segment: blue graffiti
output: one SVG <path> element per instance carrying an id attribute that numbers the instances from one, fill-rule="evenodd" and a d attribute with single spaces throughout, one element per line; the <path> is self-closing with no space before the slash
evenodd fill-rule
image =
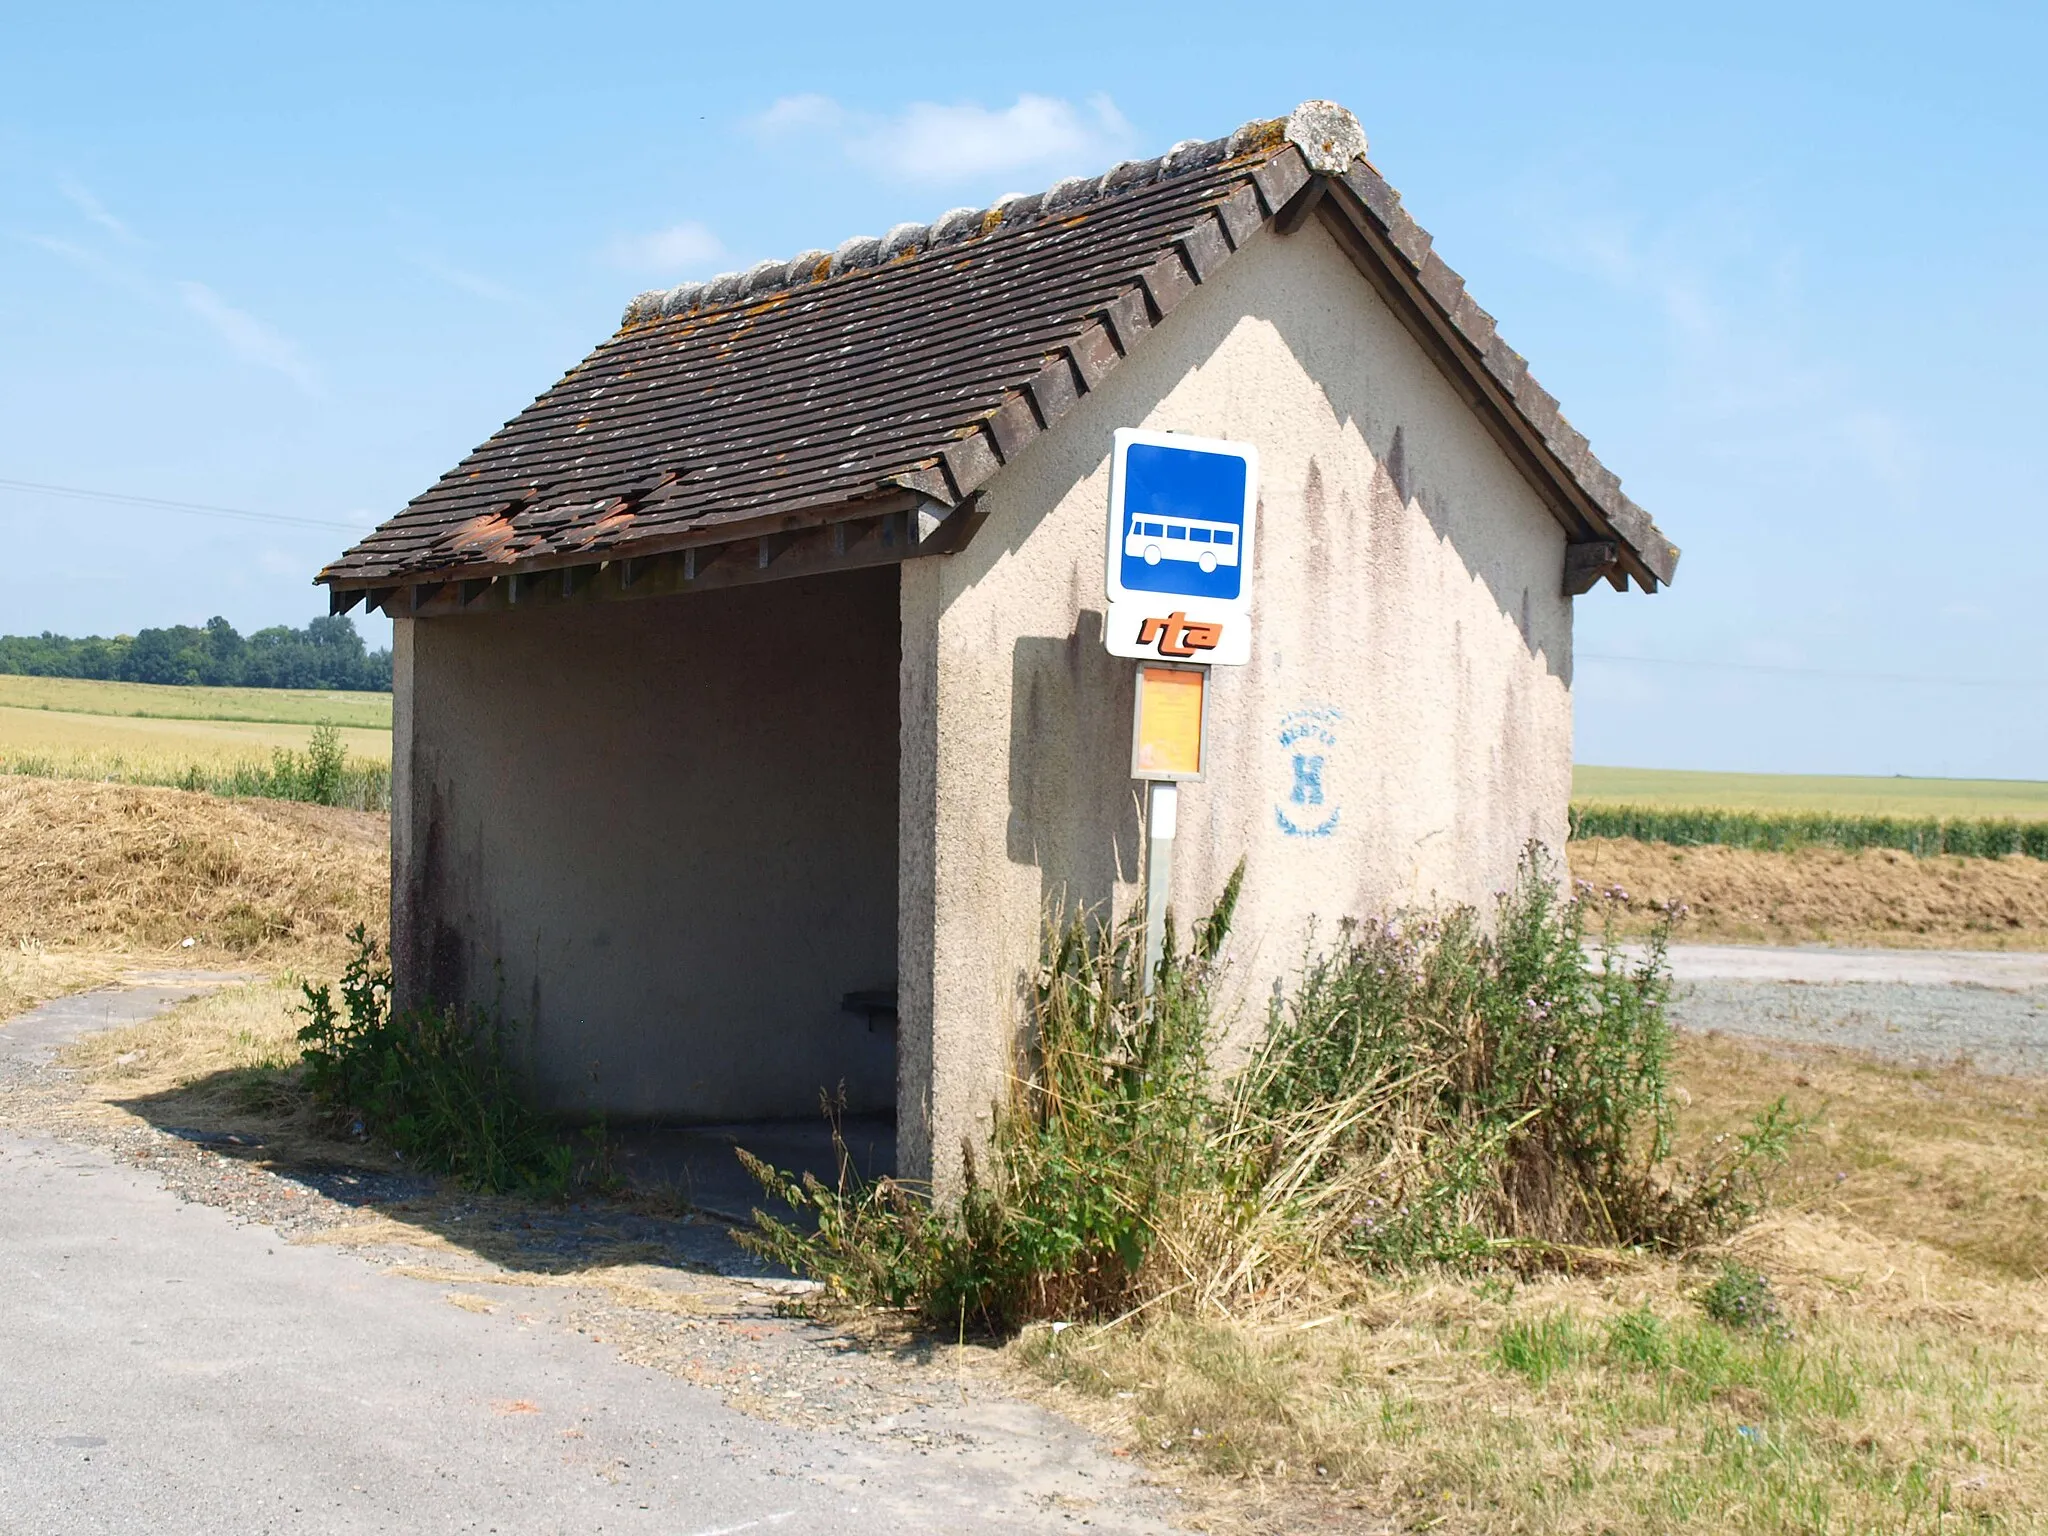
<path id="1" fill-rule="evenodd" d="M 1330 805 L 1326 814 L 1314 819 L 1290 812 L 1289 807 L 1320 808 L 1327 804 L 1326 763 L 1337 742 L 1335 727 L 1344 718 L 1339 710 L 1326 707 L 1311 707 L 1292 711 L 1282 719 L 1277 742 L 1290 759 L 1292 780 L 1285 804 L 1274 805 L 1277 826 L 1286 836 L 1310 839 L 1326 838 L 1335 832 L 1341 817 L 1341 807 Z"/>
<path id="2" fill-rule="evenodd" d="M 1296 805 L 1322 805 L 1325 798 L 1322 780 L 1324 758 L 1321 754 L 1314 755 L 1295 753 L 1292 758 L 1294 781 L 1290 798 Z"/>

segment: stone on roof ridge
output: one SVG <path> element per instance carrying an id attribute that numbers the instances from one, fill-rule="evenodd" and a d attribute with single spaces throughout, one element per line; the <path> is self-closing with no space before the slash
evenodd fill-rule
<path id="1" fill-rule="evenodd" d="M 867 269 L 1086 204 L 1165 178 L 1176 177 L 1249 154 L 1274 152 L 1292 142 L 1315 171 L 1336 175 L 1366 153 L 1367 140 L 1355 116 L 1337 103 L 1317 100 L 1302 103 L 1288 117 L 1250 121 L 1226 137 L 1206 141 L 1184 140 L 1152 159 L 1124 161 L 1096 177 L 1067 177 L 1038 194 L 1006 194 L 987 209 L 954 208 L 928 224 L 900 223 L 880 237 L 858 236 L 845 241 L 834 251 L 807 250 L 788 260 L 765 260 L 742 272 L 726 272 L 706 280 L 640 293 L 625 308 L 620 328 L 819 283 L 846 272 Z"/>

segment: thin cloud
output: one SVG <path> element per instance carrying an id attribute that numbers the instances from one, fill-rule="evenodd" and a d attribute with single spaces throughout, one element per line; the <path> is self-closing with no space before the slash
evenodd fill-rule
<path id="1" fill-rule="evenodd" d="M 137 296 L 150 297 L 155 294 L 147 278 L 92 250 L 70 241 L 39 235 L 24 235 L 19 238 L 50 253 L 109 284 Z"/>
<path id="2" fill-rule="evenodd" d="M 60 177 L 57 184 L 60 194 L 84 215 L 89 221 L 112 234 L 124 243 L 133 245 L 143 243 L 125 223 L 110 212 L 88 188 L 69 177 Z"/>
<path id="3" fill-rule="evenodd" d="M 702 223 L 683 222 L 658 231 L 616 238 L 604 249 L 603 256 L 609 265 L 629 271 L 643 273 L 680 274 L 722 259 L 726 254 L 724 244 Z"/>
<path id="4" fill-rule="evenodd" d="M 516 290 L 489 278 L 449 264 L 427 255 L 412 253 L 405 258 L 415 266 L 451 286 L 491 303 L 512 307 L 529 308 L 534 307 L 532 300 Z"/>
<path id="5" fill-rule="evenodd" d="M 782 97 L 755 119 L 755 128 L 765 135 L 773 137 L 814 128 L 835 131 L 843 127 L 852 117 L 834 98 L 814 93 Z"/>
<path id="6" fill-rule="evenodd" d="M 1136 135 L 1110 97 L 1098 94 L 1084 104 L 1026 92 L 1008 107 L 990 109 L 975 103 L 913 102 L 893 116 L 854 112 L 829 97 L 812 94 L 781 98 L 753 121 L 759 137 L 783 146 L 809 136 L 820 138 L 854 164 L 891 179 L 937 186 L 993 175 L 1035 171 L 1046 175 L 1104 166 L 1126 155 Z"/>
<path id="7" fill-rule="evenodd" d="M 1670 404 L 1689 423 L 1694 453 L 1753 470 L 1763 465 L 1807 479 L 1859 474 L 1904 506 L 1919 494 L 1924 458 L 1916 433 L 1896 412 L 1865 399 L 1857 381 L 1808 340 L 1800 252 L 1753 217 L 1738 196 L 1710 196 L 1656 224 L 1598 209 L 1568 214 L 1556 211 L 1585 201 L 1552 191 L 1531 200 L 1530 221 L 1540 252 L 1559 265 L 1596 279 L 1618 296 L 1647 306 L 1663 323 Z"/>
<path id="8" fill-rule="evenodd" d="M 281 373 L 309 395 L 319 394 L 318 377 L 288 338 L 248 313 L 230 305 L 205 284 L 187 280 L 175 285 L 187 308 L 211 328 L 232 353 L 249 363 Z"/>

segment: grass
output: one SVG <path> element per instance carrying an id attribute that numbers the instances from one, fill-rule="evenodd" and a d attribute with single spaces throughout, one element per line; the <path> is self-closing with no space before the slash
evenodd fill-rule
<path id="1" fill-rule="evenodd" d="M 1680 1144 L 1693 1152 L 1783 1094 L 1811 1124 L 1781 1182 L 1778 1209 L 1732 1242 L 1687 1261 L 1620 1252 L 1579 1272 L 1520 1277 L 1431 1270 L 1363 1278 L 1344 1288 L 1249 1299 L 1230 1313 L 1031 1330 L 1007 1350 L 1012 1382 L 1106 1434 L 1186 1494 L 1199 1524 L 1219 1532 L 1394 1528 L 1466 1533 L 1676 1533 L 2032 1532 L 2048 1523 L 2048 1084 L 1894 1068 L 1836 1051 L 1763 1050 L 1729 1038 L 1680 1038 Z M 283 983 L 225 989 L 150 1022 L 84 1039 L 64 1056 L 96 1101 L 155 1121 L 259 1136 L 267 1161 L 336 1157 L 332 1128 L 291 1085 L 296 997 Z M 1716 1321 L 1711 1298 L 1731 1269 L 1766 1276 L 1785 1331 Z M 349 1162 L 396 1167 L 372 1146 L 349 1146 Z"/>
<path id="2" fill-rule="evenodd" d="M 86 781 L 179 789 L 226 797 L 303 801 L 360 811 L 389 812 L 392 780 L 388 763 L 327 759 L 329 767 L 321 768 L 317 746 L 301 753 L 279 746 L 267 760 L 197 761 L 149 756 L 132 758 L 121 754 L 0 754 L 0 776 Z"/>
<path id="3" fill-rule="evenodd" d="M 963 1148 L 957 1199 L 940 1199 L 891 1179 L 796 1180 L 740 1154 L 771 1195 L 815 1220 L 789 1224 L 758 1212 L 744 1245 L 823 1282 L 835 1297 L 911 1310 L 930 1321 L 1007 1333 L 1037 1318 L 1094 1318 L 1132 1311 L 1223 1312 L 1264 1289 L 1441 1260 L 1471 1267 L 1544 1268 L 1617 1243 L 1680 1250 L 1742 1222 L 1754 1206 L 1756 1171 L 1778 1153 L 1785 1127 L 1777 1112 L 1693 1161 L 1670 1158 L 1668 977 L 1659 935 L 1639 961 L 1584 943 L 1599 906 L 1561 895 L 1547 854 L 1534 844 L 1489 913 L 1461 906 L 1345 923 L 1274 1006 L 1251 1054 L 1229 1075 L 1212 1068 L 1213 998 L 1244 867 L 1240 865 L 1184 953 L 1170 942 L 1155 973 L 1146 971 L 1134 919 L 1111 926 L 1086 913 L 1051 919 L 1029 996 L 1028 1039 L 986 1145 Z"/>
<path id="4" fill-rule="evenodd" d="M 496 1057 L 469 1065 L 473 1040 L 444 1015 L 431 1015 L 425 1021 L 380 1019 L 373 1033 L 403 1038 L 413 1070 L 402 1083 L 347 1081 L 348 1069 L 375 1077 L 382 1063 L 374 1053 L 357 1050 L 338 1075 L 332 1002 L 325 1028 L 307 1029 L 310 998 L 331 992 L 288 973 L 202 994 L 139 1024 L 87 1036 L 61 1052 L 61 1064 L 87 1081 L 87 1098 L 165 1126 L 191 1126 L 248 1137 L 273 1162 L 351 1163 L 450 1175 L 468 1191 L 555 1196 L 615 1188 L 603 1126 L 572 1134 L 535 1114 L 517 1098 Z M 361 951 L 340 981 L 344 997 L 363 991 L 374 958 Z M 419 1062 L 421 1047 L 441 1060 Z M 374 978 L 382 1002 L 386 981 Z"/>
<path id="5" fill-rule="evenodd" d="M 390 804 L 390 696 L 289 690 L 187 688 L 65 679 L 0 676 L 0 776 L 87 780 L 201 790 L 218 795 L 311 800 L 363 810 L 385 810 Z M 344 753 L 340 773 L 311 774 L 308 732 Z"/>
<path id="6" fill-rule="evenodd" d="M 497 1194 L 519 1189 L 565 1194 L 572 1184 L 610 1181 L 603 1123 L 591 1127 L 585 1149 L 599 1154 L 589 1168 L 579 1168 L 576 1149 L 530 1106 L 502 1046 L 502 1017 L 428 1005 L 400 1013 L 391 1006 L 391 975 L 377 945 L 360 925 L 348 935 L 354 952 L 335 986 L 306 982 L 303 987 L 300 1077 L 311 1100 L 339 1124 L 358 1125 L 423 1171 L 452 1175 L 468 1188 Z"/>
<path id="7" fill-rule="evenodd" d="M 94 1098 L 148 1112 L 157 1123 L 201 1125 L 210 1130 L 253 1134 L 282 1157 L 295 1149 L 318 1156 L 331 1150 L 332 1132 L 290 1077 L 298 1058 L 293 1007 L 298 994 L 288 978 L 255 980 L 190 999 L 145 1022 L 87 1036 L 60 1052 L 60 1063 L 86 1078 Z"/>
<path id="8" fill-rule="evenodd" d="M 267 723 L 304 727 L 321 724 L 357 730 L 389 732 L 392 716 L 391 694 L 312 690 L 169 686 L 79 679 L 0 675 L 0 709 L 59 712 L 80 715 L 190 721 L 221 721 Z"/>
<path id="9" fill-rule="evenodd" d="M 1886 816 L 1915 820 L 1954 818 L 2048 820 L 2048 782 L 2034 781 L 1718 773 L 1577 765 L 1573 771 L 1573 800 L 1582 803 L 1657 809 L 1706 809 L 1782 813 L 1818 813 L 1847 817 Z"/>
<path id="10" fill-rule="evenodd" d="M 91 715 L 0 707 L 0 776 L 91 780 L 201 790 L 218 795 L 307 800 L 362 810 L 388 810 L 391 781 L 389 732 L 316 724 L 303 736 L 299 727 L 284 724 Z M 83 686 L 118 688 L 132 685 L 92 684 Z"/>
<path id="11" fill-rule="evenodd" d="M 2048 1529 L 2048 1086 L 1961 1071 L 1908 1071 L 1836 1051 L 1758 1048 L 1730 1038 L 1680 1036 L 1673 1063 L 1677 1152 L 1693 1158 L 1782 1096 L 1808 1124 L 1777 1183 L 1776 1210 L 1732 1240 L 1685 1259 L 1611 1249 L 1537 1275 L 1425 1268 L 1259 1288 L 1199 1314 L 1033 1329 L 1007 1349 L 1013 1379 L 1109 1434 L 1185 1490 L 1213 1529 L 1427 1528 L 1447 1532 L 2018 1532 Z M 0 985 L 35 986 L 156 957 L 183 932 L 206 935 L 184 964 L 260 963 L 322 976 L 338 970 L 352 914 L 380 923 L 385 851 L 382 819 L 293 804 L 231 801 L 119 786 L 0 780 Z M 164 1124 L 250 1132 L 274 1161 L 336 1158 L 335 1129 L 295 1082 L 297 994 L 289 979 L 226 989 L 144 1024 L 87 1038 L 65 1054 L 96 1102 Z M 1790 1334 L 1715 1320 L 1706 1300 L 1732 1266 L 1764 1277 Z M 242 903 L 290 915 L 291 929 L 239 950 L 216 932 Z M 384 1153 L 350 1144 L 348 1160 L 393 1167 Z"/>
<path id="12" fill-rule="evenodd" d="M 1362 1510 L 1404 1528 L 1478 1532 L 1681 1532 L 2042 1531 L 2048 1519 L 2048 1084 L 1895 1069 L 1839 1052 L 1764 1050 L 1725 1038 L 1682 1040 L 1680 1144 L 1697 1150 L 1782 1094 L 1813 1127 L 1796 1148 L 1773 1214 L 1724 1246 L 1682 1261 L 1620 1252 L 1582 1272 L 1517 1281 L 1425 1270 L 1215 1315 L 1167 1318 L 1148 1326 L 1037 1328 L 1012 1349 L 1058 1403 L 1191 1482 L 1221 1528 L 1316 1529 Z M 1763 1294 L 1780 1325 L 1755 1324 Z"/>
<path id="13" fill-rule="evenodd" d="M 341 1125 L 307 1092 L 299 1066 L 300 993 L 296 974 L 287 972 L 221 988 L 184 1001 L 142 1023 L 88 1035 L 59 1052 L 58 1063 L 83 1084 L 83 1101 L 75 1112 L 89 1119 L 128 1115 L 161 1127 L 198 1127 L 209 1133 L 241 1135 L 260 1147 L 262 1159 L 274 1165 L 398 1170 L 406 1165 L 387 1149 Z"/>
<path id="14" fill-rule="evenodd" d="M 153 963 L 187 967 L 262 964 L 333 973 L 348 956 L 347 932 L 360 921 L 379 931 L 388 920 L 388 824 L 382 817 L 279 801 L 225 800 L 173 790 L 0 776 L 0 943 L 9 967 L 22 978 L 18 996 L 74 990 L 64 976 L 89 986 L 103 967 Z"/>
<path id="15" fill-rule="evenodd" d="M 41 1003 L 108 983 L 133 964 L 118 953 L 54 951 L 32 938 L 20 937 L 0 948 L 0 1022 Z"/>

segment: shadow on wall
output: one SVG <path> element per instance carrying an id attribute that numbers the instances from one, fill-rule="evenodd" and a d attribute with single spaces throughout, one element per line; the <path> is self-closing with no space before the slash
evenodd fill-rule
<path id="1" fill-rule="evenodd" d="M 1484 514 L 1461 507 L 1456 493 L 1429 483 L 1414 443 L 1412 432 L 1429 430 L 1426 411 L 1421 427 L 1388 420 L 1355 370 L 1319 363 L 1331 340 L 1311 317 L 1275 306 L 1254 311 L 1274 327 L 1321 393 L 1336 420 L 1359 434 L 1374 463 L 1365 487 L 1327 478 L 1322 465 L 1312 457 L 1305 478 L 1300 515 L 1310 531 L 1306 568 L 1295 573 L 1310 592 L 1347 579 L 1347 573 L 1368 569 L 1389 588 L 1400 588 L 1402 571 L 1416 555 L 1409 511 L 1418 512 L 1439 544 L 1448 546 L 1466 572 L 1484 586 L 1502 615 L 1513 623 L 1528 653 L 1568 687 L 1571 682 L 1569 604 L 1562 630 L 1553 621 L 1564 577 L 1561 528 L 1556 560 L 1532 571 L 1521 540 L 1488 536 Z M 1445 413 L 1469 432 L 1480 454 L 1502 458 L 1501 470 L 1519 482 L 1520 476 L 1476 420 L 1465 420 L 1461 404 Z M 1415 357 L 1413 365 L 1429 371 L 1450 398 L 1451 387 L 1428 361 Z M 1399 323 L 1382 311 L 1388 329 Z M 1554 527 L 1545 511 L 1544 532 Z"/>
<path id="2" fill-rule="evenodd" d="M 1138 804 L 1126 757 L 1102 745 L 1127 743 L 1134 700 L 1134 668 L 1104 650 L 1102 613 L 1083 609 L 1072 635 L 1019 637 L 1013 647 L 1006 853 L 1011 862 L 1040 869 L 1042 907 L 1109 911 L 1117 884 L 1137 879 L 1141 830 Z M 1079 807 L 1094 807 L 1093 814 L 1074 815 Z"/>
<path id="3" fill-rule="evenodd" d="M 1324 400 L 1332 420 L 1357 434 L 1373 463 L 1364 481 L 1311 459 L 1298 504 L 1268 502 L 1261 520 L 1262 550 L 1276 520 L 1299 518 L 1309 534 L 1304 565 L 1287 573 L 1304 605 L 1350 606 L 1335 589 L 1367 570 L 1385 590 L 1401 590 L 1405 571 L 1425 556 L 1415 517 L 1486 592 L 1531 655 L 1567 687 L 1572 682 L 1570 603 L 1561 602 L 1565 535 L 1546 509 L 1526 530 L 1503 526 L 1493 517 L 1499 488 L 1511 503 L 1524 488 L 1532 513 L 1541 500 L 1436 366 L 1327 236 L 1302 232 L 1301 258 L 1325 265 L 1339 285 L 1316 281 L 1237 283 L 1227 267 L 1212 303 L 1209 284 L 1173 314 L 1171 350 L 1188 359 L 1213 359 L 1230 345 L 1232 331 L 1248 320 L 1269 325 Z M 1111 428 L 1141 420 L 1152 402 L 1139 393 L 1150 366 L 1119 373 L 1030 449 L 1035 462 L 1053 453 L 1065 482 L 1048 488 L 1046 506 L 1058 506 L 1105 462 Z M 996 537 L 979 536 L 963 555 L 975 582 L 1021 545 L 1035 525 L 1012 516 Z M 1356 297 L 1359 324 L 1331 325 L 1330 298 L 1348 290 Z M 1364 350 L 1381 360 L 1376 367 L 1360 366 L 1360 342 L 1376 341 Z M 1270 555 L 1263 555 L 1266 583 L 1275 575 Z M 1533 546 L 1549 546 L 1532 566 Z"/>

